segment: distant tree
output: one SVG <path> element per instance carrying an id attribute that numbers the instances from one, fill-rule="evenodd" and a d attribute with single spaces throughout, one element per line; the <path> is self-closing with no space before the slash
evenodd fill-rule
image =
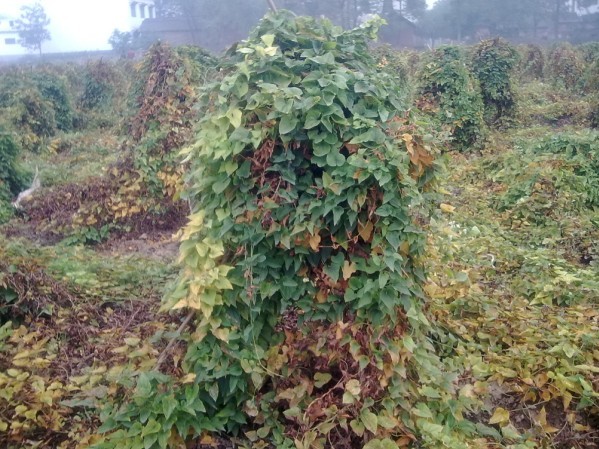
<path id="1" fill-rule="evenodd" d="M 573 5 L 575 9 L 580 9 L 580 8 L 584 9 L 588 8 L 592 6 L 599 5 L 599 0 L 573 0 Z"/>
<path id="2" fill-rule="evenodd" d="M 178 17 L 186 28 L 195 44 L 216 51 L 222 50 L 237 41 L 246 38 L 251 28 L 255 26 L 268 9 L 267 1 L 247 0 L 159 0 L 156 4 L 157 17 Z M 282 7 L 277 0 L 277 6 Z"/>
<path id="3" fill-rule="evenodd" d="M 399 14 L 400 16 L 412 19 L 420 18 L 425 12 L 427 8 L 426 0 L 375 0 L 370 2 L 374 8 L 380 8 L 384 18 L 392 14 Z"/>
<path id="4" fill-rule="evenodd" d="M 133 52 L 143 47 L 140 37 L 139 31 L 127 32 L 122 32 L 115 28 L 108 41 L 108 42 L 116 53 L 118 53 L 120 57 L 124 58 L 128 57 Z"/>
<path id="5" fill-rule="evenodd" d="M 20 39 L 20 45 L 30 50 L 38 51 L 40 56 L 42 52 L 42 43 L 51 39 L 51 36 L 47 28 L 50 23 L 50 21 L 46 14 L 44 8 L 38 3 L 31 5 L 26 5 L 21 8 L 21 16 L 16 22 L 16 28 L 18 31 Z"/>
<path id="6" fill-rule="evenodd" d="M 419 19 L 425 12 L 427 8 L 426 0 L 329 0 L 325 1 L 319 0 L 275 0 L 276 5 L 281 8 L 290 10 L 299 15 L 309 15 L 315 17 L 327 17 L 335 23 L 341 25 L 346 28 L 352 28 L 358 25 L 363 17 L 368 14 L 377 14 L 381 15 L 387 19 L 399 16 L 410 20 Z"/>
<path id="7" fill-rule="evenodd" d="M 439 0 L 431 10 L 427 11 L 420 23 L 420 25 L 434 44 L 435 40 L 443 38 L 450 38 L 455 39 L 459 29 L 461 30 L 460 18 L 458 17 L 449 0 Z"/>
<path id="8" fill-rule="evenodd" d="M 279 9 L 286 9 L 303 16 L 326 17 L 336 24 L 348 28 L 355 28 L 366 15 L 374 13 L 385 15 L 390 11 L 392 17 L 401 17 L 411 20 L 420 18 L 426 11 L 426 0 L 355 0 L 197 0 L 155 0 L 157 15 L 163 18 L 179 17 L 184 20 L 196 43 L 214 50 L 218 50 L 234 42 L 247 36 L 247 32 L 253 27 L 268 9 L 272 9 L 271 1 Z"/>
<path id="9" fill-rule="evenodd" d="M 181 23 L 186 27 L 195 43 L 213 50 L 221 50 L 238 40 L 245 38 L 250 29 L 255 26 L 267 10 L 272 8 L 271 1 L 277 9 L 287 9 L 300 16 L 324 17 L 345 28 L 354 28 L 369 14 L 379 14 L 386 18 L 389 25 L 385 28 L 388 35 L 397 32 L 396 27 L 410 25 L 404 20 L 397 20 L 398 18 L 413 21 L 420 19 L 426 12 L 426 0 L 254 0 L 155 0 L 157 15 L 161 18 L 179 18 Z"/>
<path id="10" fill-rule="evenodd" d="M 552 26 L 554 39 L 559 40 L 559 24 L 563 18 L 572 12 L 573 5 L 584 6 L 589 6 L 598 0 L 575 0 L 575 4 L 570 0 L 502 0 L 501 2 L 492 0 L 438 0 L 432 10 L 426 12 L 423 22 L 423 26 L 431 38 L 448 38 L 460 41 L 467 38 L 476 39 L 478 30 L 486 30 L 492 36 L 502 36 L 508 38 L 518 38 L 524 35 L 531 35 L 536 36 L 539 25 L 543 23 Z"/>
<path id="11" fill-rule="evenodd" d="M 374 12 L 379 8 L 380 0 L 330 0 L 326 1 L 316 0 L 276 0 L 276 5 L 282 9 L 288 9 L 299 15 L 306 15 L 316 17 L 326 17 L 336 24 L 340 25 L 346 28 L 352 28 L 358 25 L 360 16 Z"/>

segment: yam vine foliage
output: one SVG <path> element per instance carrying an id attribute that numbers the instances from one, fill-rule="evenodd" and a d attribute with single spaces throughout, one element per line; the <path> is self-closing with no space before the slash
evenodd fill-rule
<path id="1" fill-rule="evenodd" d="M 538 80 L 543 79 L 545 68 L 545 56 L 542 48 L 533 44 L 528 44 L 523 46 L 519 47 L 519 60 L 517 70 L 521 80 Z"/>
<path id="2" fill-rule="evenodd" d="M 74 112 L 67 84 L 66 77 L 53 71 L 51 67 L 43 67 L 35 71 L 12 68 L 0 73 L 0 108 L 2 112 L 2 117 L 10 128 L 15 131 L 20 145 L 23 149 L 38 152 L 43 149 L 49 138 L 54 136 L 60 131 L 70 131 L 73 127 Z"/>
<path id="3" fill-rule="evenodd" d="M 583 73 L 583 62 L 580 56 L 572 45 L 568 43 L 563 43 L 553 48 L 548 57 L 548 71 L 553 83 L 560 87 L 571 89 L 577 88 L 581 80 Z"/>
<path id="4" fill-rule="evenodd" d="M 48 71 L 42 71 L 32 75 L 32 80 L 35 86 L 43 98 L 48 100 L 51 104 L 53 109 L 56 122 L 56 128 L 60 131 L 70 131 L 73 127 L 73 117 L 74 113 L 65 77 Z"/>
<path id="5" fill-rule="evenodd" d="M 537 237 L 530 233 L 528 240 L 530 245 L 543 247 L 553 240 L 547 236 L 553 233 L 566 258 L 587 265 L 597 258 L 599 227 L 597 223 L 597 208 L 599 204 L 599 134 L 594 130 L 558 133 L 534 143 L 525 142 L 517 153 L 511 153 L 501 157 L 501 170 L 492 176 L 493 182 L 501 183 L 502 188 L 492 204 L 496 210 L 506 215 L 506 220 L 512 227 L 533 225 L 543 229 L 544 233 Z M 568 278 L 555 276 L 546 282 L 539 282 L 538 276 L 532 281 L 517 281 L 528 285 L 524 290 L 536 304 L 577 304 L 598 287 L 596 273 L 585 275 L 582 271 L 574 277 L 575 282 Z M 526 262 L 535 269 L 543 263 L 532 259 Z M 564 269 L 557 264 L 553 264 L 557 271 Z M 569 284 L 567 288 L 560 287 L 560 282 Z"/>
<path id="6" fill-rule="evenodd" d="M 595 100 L 594 104 L 593 104 L 589 119 L 591 128 L 598 129 L 599 129 L 599 100 Z"/>
<path id="7" fill-rule="evenodd" d="M 186 204 L 178 200 L 178 192 L 182 184 L 181 173 L 177 153 L 190 140 L 194 114 L 193 108 L 198 96 L 198 82 L 211 68 L 215 62 L 206 55 L 202 58 L 184 48 L 175 50 L 164 44 L 157 43 L 148 50 L 136 72 L 137 85 L 132 94 L 135 98 L 135 113 L 129 120 L 128 130 L 130 138 L 123 144 L 124 154 L 117 163 L 110 167 L 107 174 L 84 187 L 71 186 L 73 196 L 80 201 L 72 211 L 73 200 L 68 199 L 68 203 L 59 209 L 60 213 L 70 206 L 71 213 L 66 217 L 59 213 L 50 216 L 55 232 L 67 236 L 69 243 L 94 243 L 107 239 L 110 233 L 145 232 L 149 229 L 178 229 L 184 221 L 186 213 Z M 90 108 L 103 109 L 103 103 L 111 98 L 106 88 L 115 86 L 110 81 L 116 74 L 109 65 L 97 64 L 87 68 L 85 90 L 89 95 L 85 104 Z M 51 192 L 58 202 L 63 198 L 64 186 L 59 191 L 55 190 Z"/>
<path id="8" fill-rule="evenodd" d="M 11 201 L 24 187 L 26 183 L 24 170 L 18 164 L 18 158 L 20 153 L 20 149 L 12 134 L 5 132 L 0 126 L 0 224 L 12 217 L 14 210 Z"/>
<path id="9" fill-rule="evenodd" d="M 500 38 L 481 41 L 476 48 L 472 62 L 473 71 L 480 84 L 485 110 L 485 121 L 490 125 L 498 125 L 515 116 L 516 102 L 513 90 L 513 74 L 518 58 L 518 54 L 515 48 L 506 41 Z"/>
<path id="10" fill-rule="evenodd" d="M 459 428 L 467 426 L 461 418 L 461 405 L 452 395 L 453 374 L 442 371 L 427 334 L 431 325 L 425 315 L 424 270 L 419 261 L 425 249 L 423 192 L 431 189 L 435 173 L 435 147 L 420 135 L 425 130 L 414 124 L 389 76 L 376 70 L 367 43 L 376 36 L 379 20 L 347 33 L 326 21 L 294 17 L 285 11 L 265 17 L 247 41 L 239 43 L 218 83 L 208 86 L 204 100 L 206 113 L 199 124 L 195 143 L 184 151 L 189 168 L 185 191 L 194 209 L 182 233 L 180 253 L 181 275 L 162 306 L 166 310 L 192 309 L 197 317 L 183 366 L 187 373 L 179 387 L 154 373 L 141 377 L 134 403 L 107 416 L 104 430 L 115 430 L 103 447 L 157 447 L 205 431 L 221 430 L 235 433 L 243 429 L 254 447 L 313 448 L 397 447 L 408 444 L 418 436 L 426 444 L 455 444 Z"/>
<path id="11" fill-rule="evenodd" d="M 534 148 L 534 152 L 538 154 L 555 154 L 571 162 L 571 168 L 574 175 L 578 178 L 578 183 L 563 183 L 570 188 L 579 187 L 577 200 L 570 203 L 573 205 L 583 204 L 591 209 L 599 207 L 599 134 L 596 130 L 587 132 L 573 133 L 563 133 L 557 134 L 548 139 L 542 141 Z"/>
<path id="12" fill-rule="evenodd" d="M 417 61 L 412 60 L 418 54 L 409 54 L 401 53 L 388 44 L 373 47 L 372 54 L 375 59 L 376 59 L 378 68 L 397 78 L 397 84 L 401 89 L 406 90 L 413 84 L 411 79 L 414 75 L 413 71 L 414 71 L 413 67 L 417 66 Z"/>
<path id="13" fill-rule="evenodd" d="M 440 48 L 429 54 L 418 76 L 420 83 L 419 93 L 421 97 L 419 103 L 422 109 L 431 113 L 444 125 L 448 127 L 453 138 L 453 146 L 458 150 L 463 151 L 481 145 L 487 130 L 483 119 L 484 107 L 480 86 L 468 67 L 461 49 L 457 47 L 447 46 Z"/>
<path id="14" fill-rule="evenodd" d="M 93 109 L 109 107 L 116 86 L 123 82 L 119 79 L 119 74 L 113 65 L 103 60 L 87 62 L 83 76 L 83 86 L 81 94 L 78 100 L 79 106 L 83 109 L 88 111 Z"/>
<path id="15" fill-rule="evenodd" d="M 593 61 L 588 62 L 584 71 L 584 74 L 582 82 L 582 86 L 585 92 L 589 94 L 596 94 L 599 90 L 599 57 Z"/>

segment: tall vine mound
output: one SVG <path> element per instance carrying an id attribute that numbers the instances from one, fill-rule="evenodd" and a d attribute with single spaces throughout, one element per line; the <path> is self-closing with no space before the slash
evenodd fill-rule
<path id="1" fill-rule="evenodd" d="M 189 140 L 192 134 L 193 117 L 198 113 L 192 109 L 197 99 L 198 86 L 203 76 L 211 69 L 207 65 L 215 62 L 207 57 L 201 61 L 195 60 L 190 52 L 183 48 L 176 51 L 165 45 L 159 43 L 152 46 L 145 55 L 137 72 L 138 84 L 135 94 L 135 115 L 129 119 L 129 138 L 122 146 L 122 153 L 118 162 L 107 169 L 107 173 L 81 184 L 71 183 L 40 191 L 41 195 L 35 197 L 25 206 L 25 212 L 37 233 L 49 241 L 65 237 L 71 242 L 82 243 L 98 243 L 111 236 L 134 235 L 155 231 L 174 231 L 180 228 L 185 221 L 188 206 L 177 197 L 182 178 L 177 153 Z"/>
<path id="2" fill-rule="evenodd" d="M 465 55 L 459 47 L 451 46 L 444 46 L 428 54 L 418 74 L 419 83 L 417 104 L 422 110 L 431 114 L 451 133 L 453 148 L 460 151 L 466 151 L 481 147 L 488 131 L 484 119 L 484 106 L 480 83 L 466 65 Z"/>
<path id="3" fill-rule="evenodd" d="M 426 211 L 438 163 L 435 148 L 407 111 L 392 77 L 377 70 L 367 44 L 376 37 L 379 21 L 346 32 L 325 20 L 295 17 L 285 11 L 265 17 L 248 40 L 238 44 L 219 83 L 209 86 L 204 99 L 206 115 L 200 121 L 195 143 L 184 151 L 190 166 L 186 180 L 186 194 L 193 207 L 187 226 L 182 231 L 180 252 L 181 276 L 164 302 L 164 310 L 190 310 L 195 316 L 181 381 L 165 390 L 166 376 L 142 376 L 140 392 L 126 412 L 118 411 L 104 428 L 137 426 L 134 432 L 118 430 L 116 439 L 135 434 L 148 447 L 166 447 L 168 440 L 215 430 L 239 433 L 242 430 L 255 448 L 385 448 L 408 446 L 417 440 L 427 446 L 464 447 L 460 441 L 470 424 L 460 418 L 463 404 L 453 393 L 455 374 L 440 369 L 441 364 L 427 335 L 434 328 L 426 316 L 426 300 L 422 288 L 425 272 L 419 261 L 426 248 Z M 170 395 L 174 409 L 166 416 L 148 391 Z M 157 435 L 150 430 L 161 428 L 162 445 L 151 446 Z"/>
<path id="4" fill-rule="evenodd" d="M 484 114 L 486 122 L 491 126 L 505 124 L 515 117 L 516 101 L 513 89 L 513 73 L 519 58 L 517 50 L 506 41 L 500 38 L 496 38 L 482 41 L 476 46 L 472 61 L 473 71 L 480 84 L 485 111 Z"/>

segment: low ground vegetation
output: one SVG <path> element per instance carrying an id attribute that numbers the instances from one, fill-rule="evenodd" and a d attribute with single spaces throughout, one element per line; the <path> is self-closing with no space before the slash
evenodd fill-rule
<path id="1" fill-rule="evenodd" d="M 4 70 L 0 75 L 0 222 L 0 348 L 0 446 L 8 448 L 334 448 L 597 448 L 599 444 L 599 150 L 596 45 L 513 48 L 501 41 L 487 41 L 472 49 L 448 47 L 420 55 L 366 47 L 377 25 L 344 33 L 327 23 L 282 14 L 265 19 L 248 39 L 219 59 L 197 49 L 153 47 L 134 68 L 128 61 Z M 30 182 L 37 166 L 43 183 L 19 212 L 10 203 Z"/>

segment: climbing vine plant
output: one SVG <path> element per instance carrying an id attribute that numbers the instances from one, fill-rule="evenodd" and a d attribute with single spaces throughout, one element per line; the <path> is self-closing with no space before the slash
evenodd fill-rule
<path id="1" fill-rule="evenodd" d="M 459 151 L 467 151 L 481 146 L 487 133 L 484 121 L 484 106 L 480 85 L 466 65 L 464 56 L 460 48 L 453 46 L 446 46 L 436 50 L 427 56 L 418 74 L 420 98 L 417 103 L 422 110 L 430 113 L 444 126 L 448 128 L 452 138 L 452 146 Z"/>
<path id="2" fill-rule="evenodd" d="M 490 126 L 500 124 L 513 119 L 516 109 L 516 101 L 513 89 L 513 72 L 519 58 L 518 53 L 515 48 L 501 38 L 481 41 L 475 50 L 472 62 L 473 71 L 480 83 L 485 111 L 485 120 Z"/>
<path id="3" fill-rule="evenodd" d="M 188 169 L 185 194 L 194 208 L 181 235 L 179 280 L 165 299 L 163 310 L 192 310 L 196 319 L 183 366 L 186 373 L 180 382 L 159 374 L 142 375 L 134 403 L 106 417 L 105 430 L 126 427 L 112 434 L 124 448 L 141 441 L 147 447 L 166 447 L 169 440 L 209 431 L 244 432 L 255 447 L 299 448 L 402 447 L 416 440 L 452 447 L 467 427 L 451 389 L 456 375 L 442 371 L 427 334 L 432 326 L 425 314 L 424 271 L 419 260 L 425 251 L 426 199 L 432 188 L 437 167 L 435 146 L 407 111 L 401 93 L 369 56 L 368 41 L 376 37 L 378 19 L 352 31 L 343 31 L 327 21 L 301 18 L 281 12 L 267 16 L 245 42 L 240 43 L 229 59 L 221 80 L 207 88 L 195 143 L 184 151 Z M 159 387 L 169 382 L 180 386 Z"/>

